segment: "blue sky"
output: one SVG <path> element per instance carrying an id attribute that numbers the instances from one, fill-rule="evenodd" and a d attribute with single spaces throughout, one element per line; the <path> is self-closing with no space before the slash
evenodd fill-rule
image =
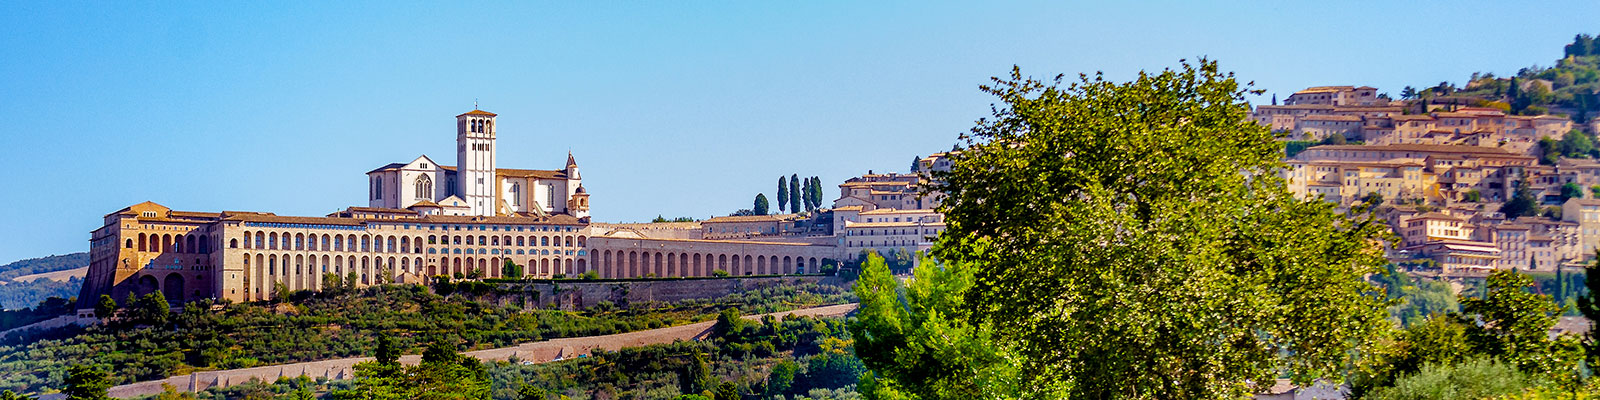
<path id="1" fill-rule="evenodd" d="M 904 171 L 912 157 L 947 149 L 992 103 L 975 87 L 1017 65 L 1035 77 L 1101 71 L 1120 81 L 1141 70 L 1174 66 L 1179 59 L 1209 56 L 1258 87 L 1284 95 L 1309 85 L 1366 84 L 1397 95 L 1401 86 L 1463 81 L 1474 70 L 1507 74 L 1533 64 L 1550 65 L 1576 32 L 1600 33 L 1600 2 L 1514 7 L 1486 2 L 1232 2 L 1217 4 L 1178 2 L 681 2 L 438 3 L 432 2 L 207 2 L 147 4 L 67 1 L 0 3 L 0 159 L 8 172 L 0 208 L 0 261 L 87 250 L 89 234 L 105 214 L 147 199 L 186 211 L 253 210 L 289 215 L 319 215 L 366 202 L 365 171 L 422 154 L 453 164 L 453 116 L 471 109 L 474 99 L 500 116 L 500 156 L 503 168 L 556 169 L 569 149 L 578 157 L 598 221 L 641 221 L 659 215 L 706 217 L 748 207 L 755 192 L 773 193 L 778 175 L 820 175 L 833 199 L 838 181 L 868 171 Z"/>

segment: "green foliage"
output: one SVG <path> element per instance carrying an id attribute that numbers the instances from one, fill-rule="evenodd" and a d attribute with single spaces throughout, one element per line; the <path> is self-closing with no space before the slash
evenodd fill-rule
<path id="1" fill-rule="evenodd" d="M 948 227 L 934 251 L 944 263 L 971 264 L 977 278 L 964 303 L 972 319 L 992 326 L 995 340 L 985 346 L 1013 348 L 1028 376 L 1021 389 L 1042 396 L 1097 398 L 1202 398 L 1242 396 L 1283 374 L 1302 384 L 1339 373 L 1357 347 L 1385 326 L 1381 304 L 1363 277 L 1385 263 L 1377 241 L 1388 230 L 1380 220 L 1351 220 L 1325 202 L 1296 200 L 1277 176 L 1284 148 L 1266 128 L 1249 121 L 1244 87 L 1204 59 L 1197 65 L 1139 75 L 1134 82 L 1114 83 L 1093 74 L 1067 86 L 1024 78 L 1018 71 L 983 88 L 1000 99 L 993 116 L 974 127 L 948 173 L 938 175 Z"/>
<path id="2" fill-rule="evenodd" d="M 369 287 L 347 293 L 308 293 L 291 305 L 210 303 L 190 304 L 161 327 L 139 325 L 129 321 L 83 328 L 71 327 L 30 335 L 13 335 L 0 344 L 0 389 L 27 393 L 59 387 L 64 371 L 70 364 L 89 363 L 109 366 L 116 384 L 166 377 L 196 369 L 238 368 L 374 354 L 380 331 L 391 335 L 401 354 L 419 348 L 421 338 L 442 337 L 463 342 L 469 348 L 499 347 L 550 338 L 602 335 L 664 327 L 714 319 L 720 310 L 733 307 L 760 313 L 853 301 L 853 296 L 844 288 L 829 285 L 785 283 L 717 298 L 668 303 L 638 303 L 623 307 L 597 307 L 581 311 L 539 310 L 526 311 L 513 307 L 499 307 L 470 296 L 470 291 L 493 286 L 475 282 L 473 287 L 447 297 L 431 293 L 426 287 L 413 285 Z"/>
<path id="3" fill-rule="evenodd" d="M 414 366 L 404 366 L 394 362 L 373 361 L 356 364 L 355 368 L 355 389 L 335 392 L 334 397 L 344 399 L 479 399 L 489 398 L 490 384 L 486 367 L 475 358 L 457 354 L 455 346 L 447 343 L 447 339 L 440 337 L 429 344 L 419 364 Z"/>
<path id="4" fill-rule="evenodd" d="M 1522 371 L 1538 376 L 1560 379 L 1569 378 L 1576 370 L 1579 357 L 1579 344 L 1568 337 L 1549 339 L 1549 331 L 1555 324 L 1559 307 L 1546 296 L 1525 291 L 1534 282 L 1531 278 L 1513 271 L 1501 270 L 1491 273 L 1487 279 L 1487 294 L 1482 298 L 1465 298 L 1461 300 L 1464 312 L 1482 322 L 1467 327 L 1468 340 L 1478 352 L 1512 364 Z"/>
<path id="5" fill-rule="evenodd" d="M 87 266 L 90 258 L 87 252 L 79 252 L 62 255 L 54 255 L 45 257 L 16 261 L 0 266 L 0 281 L 8 281 L 19 276 L 59 271 Z M 33 303 L 25 303 L 17 306 L 25 306 Z M 9 304 L 6 308 L 10 308 Z"/>
<path id="6" fill-rule="evenodd" d="M 780 176 L 778 182 L 778 189 L 777 193 L 778 205 L 779 210 L 783 211 L 790 208 L 797 208 L 795 207 L 790 207 L 790 187 L 787 182 L 788 182 L 786 177 Z"/>
<path id="7" fill-rule="evenodd" d="M 891 274 L 882 257 L 872 254 L 868 258 L 854 288 L 861 301 L 856 320 L 850 325 L 852 336 L 857 339 L 856 354 L 873 372 L 873 387 L 901 393 L 908 398 L 980 398 L 1013 397 L 1018 395 L 1012 383 L 1018 372 L 992 339 L 990 330 L 970 323 L 971 312 L 964 302 L 974 284 L 973 271 L 961 264 L 937 265 L 929 261 L 917 267 L 910 288 L 903 287 Z M 882 398 L 869 393 L 868 398 Z"/>
<path id="8" fill-rule="evenodd" d="M 525 272 L 525 267 L 514 262 L 510 259 L 506 259 L 501 269 L 502 276 L 513 279 L 523 278 Z"/>
<path id="9" fill-rule="evenodd" d="M 1600 258 L 1594 262 L 1585 266 L 1584 285 L 1587 290 L 1584 294 L 1578 297 L 1576 303 L 1578 312 L 1583 316 L 1591 321 L 1600 321 L 1600 301 L 1596 301 L 1600 294 Z M 1586 359 L 1590 366 L 1600 366 L 1600 331 L 1592 327 L 1586 334 L 1583 343 Z"/>
<path id="10" fill-rule="evenodd" d="M 1283 142 L 1285 147 L 1284 151 L 1285 153 L 1285 158 L 1291 158 L 1311 147 L 1320 144 L 1319 142 L 1311 141 L 1287 141 Z"/>
<path id="11" fill-rule="evenodd" d="M 57 281 L 41 278 L 18 281 L 12 280 L 20 276 L 59 271 L 83 267 L 89 263 L 88 253 L 81 252 L 69 254 L 22 260 L 0 266 L 0 309 L 14 311 L 25 311 L 24 314 L 5 316 L 0 313 L 0 330 L 23 325 L 59 315 L 55 314 L 36 319 L 30 316 L 40 310 L 35 307 L 34 312 L 26 312 L 26 308 L 41 303 L 52 297 L 66 299 L 74 297 L 79 293 L 83 281 L 81 277 L 74 276 L 65 281 Z M 16 319 L 5 319 L 9 317 L 19 317 Z"/>
<path id="12" fill-rule="evenodd" d="M 1463 200 L 1469 202 L 1482 202 L 1482 197 L 1481 193 L 1476 189 L 1471 189 L 1463 193 Z"/>
<path id="13" fill-rule="evenodd" d="M 799 365 L 791 360 L 784 360 L 775 365 L 772 369 L 768 379 L 767 390 L 767 395 L 782 395 L 789 392 L 793 388 L 797 373 L 799 372 Z M 827 369 L 826 367 L 820 367 L 812 370 L 819 371 Z M 832 376 L 840 376 L 836 374 Z"/>
<path id="14" fill-rule="evenodd" d="M 111 385 L 106 371 L 98 367 L 82 364 L 77 364 L 72 366 L 67 370 L 63 388 L 60 392 L 65 395 L 67 400 L 100 400 L 109 399 L 107 393 Z"/>
<path id="15" fill-rule="evenodd" d="M 0 311 L 0 330 L 6 330 L 50 319 L 58 316 L 72 314 L 75 309 L 76 298 L 48 297 L 33 307 Z"/>
<path id="16" fill-rule="evenodd" d="M 691 217 L 677 217 L 669 219 L 659 215 L 651 221 L 652 223 L 673 222 L 695 222 L 696 220 Z"/>
<path id="17" fill-rule="evenodd" d="M 1436 315 L 1406 327 L 1367 351 L 1357 363 L 1350 382 L 1353 393 L 1359 396 L 1378 388 L 1393 386 L 1398 378 L 1418 372 L 1424 365 L 1433 364 L 1449 365 L 1463 361 L 1476 354 L 1467 340 L 1466 324 L 1453 316 Z"/>
<path id="18" fill-rule="evenodd" d="M 117 308 L 117 305 L 114 299 L 108 294 L 102 294 L 97 303 L 95 309 L 96 316 L 100 318 L 111 318 Z"/>
<path id="19" fill-rule="evenodd" d="M 796 399 L 802 394 L 817 398 L 854 398 L 852 388 L 863 367 L 852 355 L 848 333 L 843 319 L 789 316 L 782 319 L 767 318 L 761 323 L 749 322 L 738 331 L 704 340 L 625 348 L 615 352 L 597 350 L 589 356 L 554 363 L 522 365 L 514 361 L 492 363 L 489 368 L 495 398 L 514 399 L 516 388 L 533 386 L 547 390 L 552 397 L 562 395 L 578 398 L 683 398 L 689 396 L 720 399 L 771 398 L 775 396 Z M 792 379 L 785 390 L 781 381 L 791 380 L 786 371 L 793 371 Z"/>
<path id="20" fill-rule="evenodd" d="M 1528 216 L 1536 216 L 1540 210 L 1538 202 L 1534 197 L 1534 192 L 1530 187 L 1528 179 L 1524 176 L 1515 183 L 1516 188 L 1511 199 L 1503 204 L 1499 211 L 1505 215 L 1508 219 L 1512 218 Z"/>
<path id="21" fill-rule="evenodd" d="M 752 210 L 756 215 L 769 215 L 769 205 L 768 200 L 764 194 L 758 193 L 755 198 Z"/>
<path id="22" fill-rule="evenodd" d="M 132 321 L 136 323 L 149 325 L 157 327 L 164 327 L 168 321 L 171 314 L 171 306 L 161 292 L 153 292 L 140 297 L 136 303 L 130 305 L 130 310 Z"/>
<path id="23" fill-rule="evenodd" d="M 1480 358 L 1457 364 L 1426 364 L 1418 373 L 1399 378 L 1394 386 L 1379 389 L 1362 398 L 1377 400 L 1471 399 L 1485 399 L 1516 394 L 1538 382 L 1512 365 Z"/>
<path id="24" fill-rule="evenodd" d="M 1441 280 L 1414 277 L 1398 269 L 1396 265 L 1391 264 L 1386 267 L 1385 273 L 1369 276 L 1373 282 L 1385 291 L 1386 297 L 1391 303 L 1388 309 L 1390 319 L 1404 326 L 1412 326 L 1422 322 L 1432 316 L 1460 312 L 1460 307 L 1457 298 L 1449 283 Z"/>
<path id="25" fill-rule="evenodd" d="M 79 294 L 84 279 L 79 276 L 73 276 L 65 281 L 58 281 L 42 278 L 33 279 L 25 281 L 0 281 L 0 308 L 10 311 L 27 308 L 27 306 L 40 303 L 53 297 L 62 298 L 71 298 Z"/>
<path id="26" fill-rule="evenodd" d="M 789 199 L 790 211 L 792 213 L 797 213 L 801 212 L 803 207 L 802 196 L 800 188 L 799 178 L 797 174 L 792 174 L 789 179 L 788 195 Z"/>

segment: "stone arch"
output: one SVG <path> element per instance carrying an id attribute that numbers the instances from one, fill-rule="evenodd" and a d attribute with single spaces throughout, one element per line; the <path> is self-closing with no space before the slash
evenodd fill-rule
<path id="1" fill-rule="evenodd" d="M 143 251 L 148 251 L 147 238 L 145 233 L 138 233 L 138 251 L 145 252 Z"/>
<path id="2" fill-rule="evenodd" d="M 568 258 L 561 261 L 562 264 L 561 273 L 569 277 L 573 274 L 573 259 Z"/>
<path id="3" fill-rule="evenodd" d="M 268 279 L 264 272 L 263 263 L 264 258 L 262 254 L 257 254 L 255 257 L 255 264 L 254 273 L 255 279 L 253 285 L 255 291 L 254 295 L 257 300 L 261 300 L 264 299 L 263 287 L 265 287 L 266 280 Z"/>
<path id="4" fill-rule="evenodd" d="M 652 265 L 656 277 L 663 277 L 667 276 L 667 271 L 663 263 L 663 255 L 660 251 L 653 254 L 654 258 Z"/>
<path id="5" fill-rule="evenodd" d="M 154 276 L 147 274 L 142 274 L 138 280 L 135 289 L 135 293 L 140 296 L 142 296 L 159 291 L 160 287 L 158 280 Z"/>
<path id="6" fill-rule="evenodd" d="M 577 247 L 586 247 L 586 238 L 587 237 L 579 235 L 581 236 L 577 236 Z"/>
<path id="7" fill-rule="evenodd" d="M 230 244 L 229 248 L 238 248 L 238 239 L 230 239 Z M 131 246 L 131 239 L 130 241 L 130 248 Z"/>
<path id="8" fill-rule="evenodd" d="M 728 269 L 728 260 L 726 254 L 721 254 L 717 256 L 718 261 L 716 269 L 732 273 Z"/>
<path id="9" fill-rule="evenodd" d="M 639 277 L 638 253 L 634 251 L 628 251 L 628 272 L 627 277 Z"/>
<path id="10" fill-rule="evenodd" d="M 752 257 L 745 254 L 743 267 L 744 275 L 754 275 L 754 266 L 752 262 Z"/>
<path id="11" fill-rule="evenodd" d="M 587 267 L 587 260 L 583 258 L 576 259 L 576 268 L 573 273 L 579 275 L 584 274 L 588 272 Z"/>
<path id="12" fill-rule="evenodd" d="M 167 300 L 170 305 L 182 305 L 185 301 L 184 290 L 184 279 L 181 273 L 175 272 L 167 274 L 163 281 L 161 289 L 163 295 Z"/>
<path id="13" fill-rule="evenodd" d="M 767 264 L 766 259 L 764 255 L 759 255 L 761 256 L 756 256 L 756 274 L 767 274 Z"/>
<path id="14" fill-rule="evenodd" d="M 290 276 L 290 289 L 295 290 L 301 290 L 305 289 L 304 280 L 305 276 L 304 271 L 304 255 L 296 255 L 294 259 L 294 269 L 292 274 L 285 274 Z"/>
<path id="15" fill-rule="evenodd" d="M 818 259 L 814 257 L 810 257 L 807 266 L 804 272 L 810 273 L 814 273 L 820 269 Z"/>

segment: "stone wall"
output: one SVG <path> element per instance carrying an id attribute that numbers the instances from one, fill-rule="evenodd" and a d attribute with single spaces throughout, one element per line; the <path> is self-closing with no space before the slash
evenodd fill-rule
<path id="1" fill-rule="evenodd" d="M 517 305 L 527 308 L 540 308 L 578 310 L 594 306 L 603 301 L 608 301 L 620 307 L 642 302 L 674 302 L 686 300 L 716 298 L 736 293 L 762 289 L 779 285 L 813 283 L 843 285 L 837 278 L 809 275 L 805 276 L 772 276 L 716 278 L 689 278 L 633 280 L 567 281 L 540 281 L 524 283 L 500 283 L 493 301 L 501 305 Z"/>

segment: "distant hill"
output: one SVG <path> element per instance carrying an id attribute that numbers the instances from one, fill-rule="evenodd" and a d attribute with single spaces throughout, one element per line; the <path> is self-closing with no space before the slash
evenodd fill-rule
<path id="1" fill-rule="evenodd" d="M 1460 89 L 1454 83 L 1444 82 L 1431 86 L 1405 87 L 1401 94 L 1403 100 L 1426 100 L 1431 104 L 1446 104 L 1500 108 L 1512 114 L 1537 115 L 1546 113 L 1568 115 L 1576 122 L 1584 123 L 1600 114 L 1600 47 L 1593 36 L 1582 34 L 1575 37 L 1573 43 L 1566 45 L 1562 57 L 1550 67 L 1533 66 L 1521 69 L 1512 77 L 1498 77 L 1491 73 L 1474 73 Z"/>
<path id="2" fill-rule="evenodd" d="M 50 297 L 72 298 L 78 294 L 82 285 L 82 276 L 72 276 L 62 280 L 57 280 L 53 273 L 87 267 L 90 258 L 86 252 L 80 252 L 18 261 L 0 266 L 0 309 L 11 310 L 32 307 Z M 19 277 L 29 276 L 38 274 L 47 274 L 30 279 L 14 280 Z"/>

